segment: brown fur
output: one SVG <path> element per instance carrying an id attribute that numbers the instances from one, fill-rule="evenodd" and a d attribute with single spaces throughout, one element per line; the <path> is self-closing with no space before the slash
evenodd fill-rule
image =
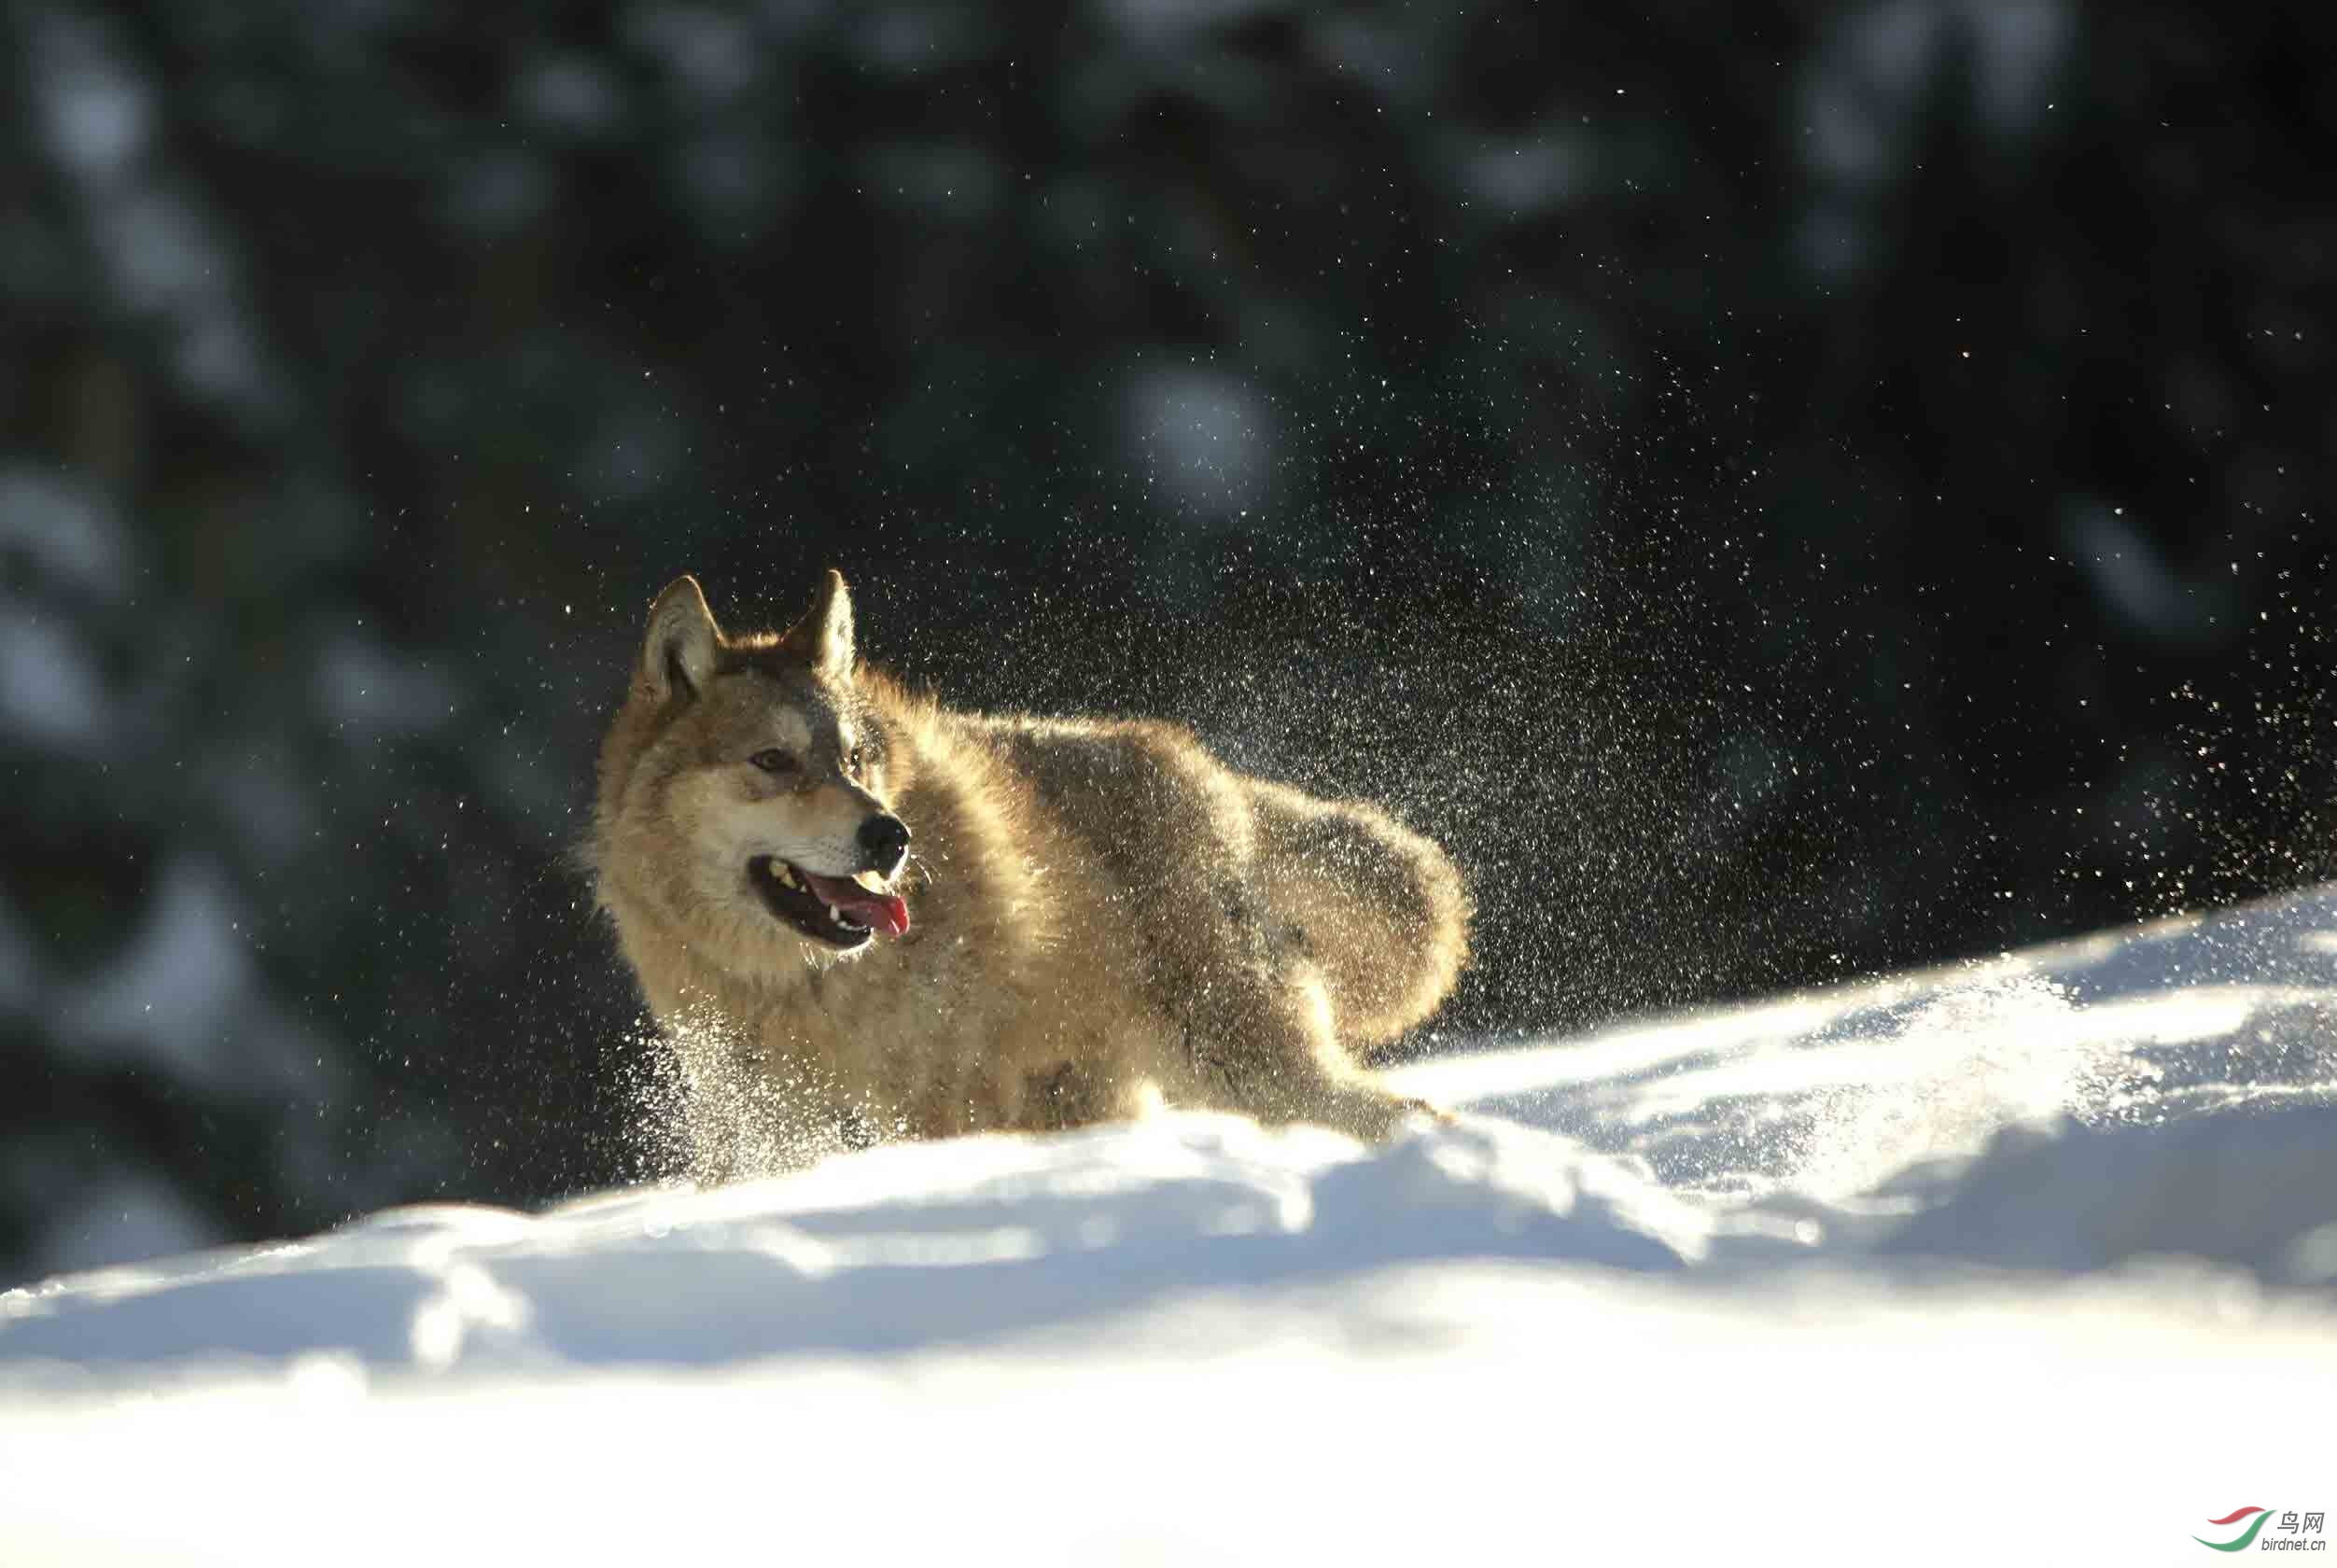
<path id="1" fill-rule="evenodd" d="M 659 596 L 631 689 L 603 748 L 593 856 L 600 901 L 689 1081 L 693 1161 L 702 1180 L 798 1163 L 827 1149 L 889 1137 L 1073 1126 L 1133 1113 L 1155 1098 L 1384 1137 L 1415 1105 L 1372 1084 L 1356 1059 L 1433 1013 L 1463 963 L 1469 906 L 1455 867 L 1436 847 L 1365 803 L 1331 803 L 1223 767 L 1187 730 L 1167 723 L 980 716 L 945 709 L 855 662 L 849 594 L 831 572 L 813 613 L 784 637 L 724 637 L 686 577 Z M 773 916 L 748 885 L 748 858 L 769 853 L 826 875 L 849 868 L 818 863 L 870 813 L 890 810 L 913 830 L 909 932 L 839 957 Z M 779 743 L 805 752 L 801 770 L 774 779 L 746 759 Z"/>

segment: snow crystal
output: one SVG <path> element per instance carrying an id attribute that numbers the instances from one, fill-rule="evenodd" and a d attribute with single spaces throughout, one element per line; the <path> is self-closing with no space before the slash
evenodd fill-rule
<path id="1" fill-rule="evenodd" d="M 1221 516 L 1260 503 L 1271 456 L 1268 413 L 1252 389 L 1238 378 L 1201 368 L 1141 371 L 1130 380 L 1127 395 L 1131 434 L 1148 472 L 1196 513 Z"/>

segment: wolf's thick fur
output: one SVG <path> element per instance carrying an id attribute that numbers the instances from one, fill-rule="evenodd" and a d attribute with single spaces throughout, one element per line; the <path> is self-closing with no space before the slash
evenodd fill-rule
<path id="1" fill-rule="evenodd" d="M 684 1070 L 694 1173 L 707 1180 L 795 1163 L 830 1148 L 888 1137 L 1060 1127 L 1130 1114 L 1155 1098 L 1382 1137 L 1415 1107 L 1371 1082 L 1357 1057 L 1430 1015 L 1463 962 L 1470 907 L 1456 869 L 1437 847 L 1367 803 L 1328 802 L 1223 767 L 1188 731 L 1168 723 L 985 716 L 948 710 L 856 662 L 848 591 L 831 572 L 811 614 L 784 636 L 725 637 L 688 577 L 659 595 L 627 697 L 603 747 L 593 852 L 599 899 Z M 806 936 L 770 881 L 855 893 L 832 879 L 857 874 L 907 896 L 910 928 L 901 936 Z M 902 823 L 914 834 L 907 871 L 887 862 Z"/>

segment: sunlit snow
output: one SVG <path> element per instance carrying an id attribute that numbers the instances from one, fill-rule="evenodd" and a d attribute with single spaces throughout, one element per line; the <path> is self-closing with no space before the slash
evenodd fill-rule
<path id="1" fill-rule="evenodd" d="M 2192 1561 L 2193 1533 L 2239 1505 L 2325 1509 L 2337 1499 L 2327 1433 L 2337 1360 L 2337 891 L 1979 964 L 1516 1049 L 1460 1052 L 1401 1071 L 1403 1086 L 1462 1112 L 1375 1150 L 1329 1133 L 1185 1113 L 1073 1134 L 878 1148 L 766 1183 L 607 1194 L 537 1215 L 460 1205 L 384 1212 L 321 1237 L 112 1269 L 0 1295 L 0 1561 L 230 1562 L 862 1558 L 1061 1562 L 1384 1561 L 1492 1552 L 1542 1562 L 1616 1552 L 1734 1563 L 1783 1546 L 1814 1561 Z"/>

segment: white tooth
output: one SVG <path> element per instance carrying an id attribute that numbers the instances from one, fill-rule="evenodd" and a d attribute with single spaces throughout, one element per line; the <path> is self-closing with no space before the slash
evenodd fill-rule
<path id="1" fill-rule="evenodd" d="M 791 888 L 796 887 L 796 879 L 790 868 L 782 862 L 777 873 L 777 879 L 785 886 Z"/>
<path id="2" fill-rule="evenodd" d="M 842 924 L 841 918 L 833 903 L 824 906 L 828 917 L 832 923 Z"/>

